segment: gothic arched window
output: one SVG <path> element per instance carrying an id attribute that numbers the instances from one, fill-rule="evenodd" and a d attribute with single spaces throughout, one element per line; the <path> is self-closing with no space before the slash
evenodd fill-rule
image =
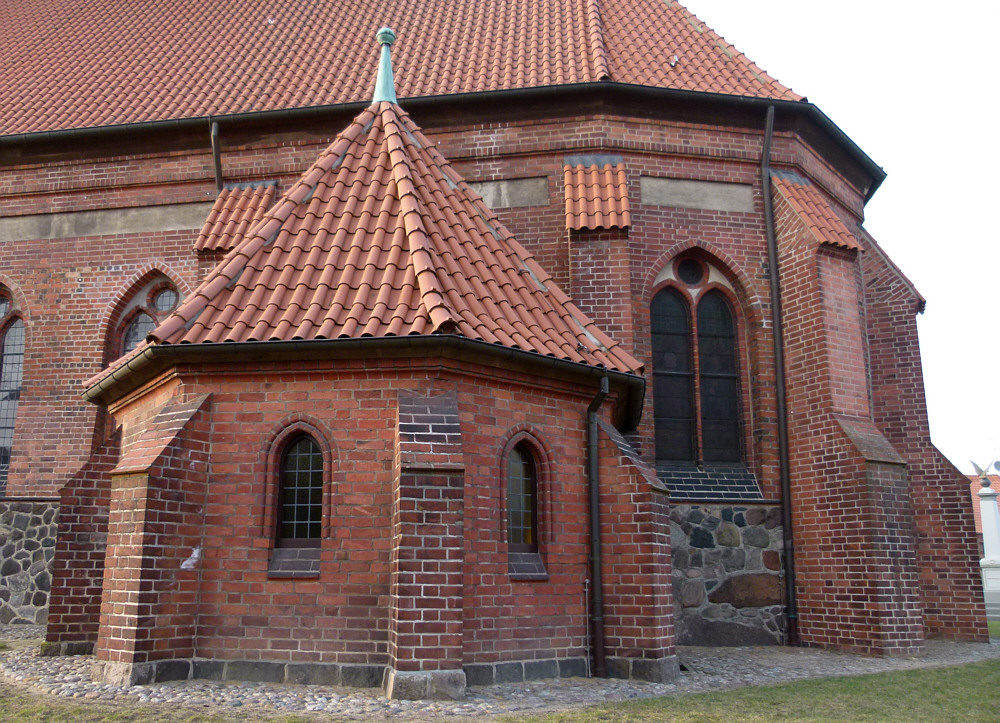
<path id="1" fill-rule="evenodd" d="M 283 452 L 279 469 L 278 515 L 276 537 L 276 547 L 319 547 L 321 534 L 323 502 L 323 455 L 316 441 L 308 435 L 303 434 L 294 438 Z"/>
<path id="2" fill-rule="evenodd" d="M 0 497 L 6 488 L 12 448 L 17 409 L 21 392 L 25 337 L 23 320 L 13 314 L 13 304 L 10 298 L 0 289 Z"/>
<path id="3" fill-rule="evenodd" d="M 527 444 L 519 443 L 509 450 L 507 469 L 508 493 L 507 501 L 508 513 L 508 549 L 513 552 L 522 552 L 537 553 L 539 549 L 538 542 L 538 482 L 537 467 Z"/>
<path id="4" fill-rule="evenodd" d="M 699 261 L 687 257 L 675 265 L 675 276 L 679 283 L 662 289 L 653 297 L 650 308 L 656 458 L 658 463 L 692 462 L 697 463 L 739 463 L 743 461 L 742 420 L 737 326 L 734 311 L 725 293 L 718 288 L 705 287 L 710 271 Z"/>

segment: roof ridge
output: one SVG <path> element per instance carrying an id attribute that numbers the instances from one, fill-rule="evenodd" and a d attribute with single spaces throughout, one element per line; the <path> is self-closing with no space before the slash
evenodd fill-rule
<path id="1" fill-rule="evenodd" d="M 456 316 L 445 300 L 445 293 L 437 276 L 437 266 L 434 261 L 434 255 L 419 207 L 418 195 L 412 177 L 413 171 L 396 121 L 405 126 L 404 117 L 393 112 L 400 107 L 391 103 L 384 103 L 380 109 L 390 161 L 392 165 L 391 172 L 398 189 L 400 205 L 399 213 L 402 221 L 410 251 L 410 255 L 421 300 L 431 318 L 433 332 L 447 333 L 453 330 L 457 322 Z M 405 129 L 412 134 L 412 129 Z"/>
<path id="2" fill-rule="evenodd" d="M 612 80 L 604 35 L 604 27 L 599 0 L 587 0 L 587 17 L 588 33 L 596 80 Z"/>

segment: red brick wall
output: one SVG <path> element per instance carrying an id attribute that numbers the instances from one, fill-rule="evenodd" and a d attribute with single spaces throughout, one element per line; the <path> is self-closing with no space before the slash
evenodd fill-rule
<path id="1" fill-rule="evenodd" d="M 211 445 L 209 416 L 205 397 L 186 400 L 176 397 L 168 401 L 145 426 L 149 433 L 143 437 L 128 429 L 119 465 L 111 474 L 111 492 L 105 574 L 97 649 L 97 659 L 114 663 L 138 663 L 193 656 L 197 622 L 199 569 L 182 569 L 182 563 L 201 547 Z M 146 410 L 159 402 L 154 393 Z"/>
<path id="2" fill-rule="evenodd" d="M 415 361 L 337 362 L 332 369 L 317 362 L 268 367 L 246 364 L 222 377 L 216 367 L 197 373 L 182 372 L 185 395 L 212 388 L 213 445 L 200 586 L 201 607 L 196 648 L 202 658 L 385 664 L 388 660 L 391 595 L 394 444 L 397 390 L 455 387 L 464 438 L 465 491 L 463 504 L 465 565 L 462 592 L 462 663 L 584 656 L 586 631 L 583 583 L 587 573 L 583 414 L 591 392 L 555 380 L 529 387 L 517 372 L 449 369 L 449 363 L 424 371 Z M 329 497 L 329 526 L 322 550 L 321 577 L 307 580 L 268 579 L 267 572 L 271 535 L 262 505 L 265 461 L 252 455 L 281 421 L 294 417 L 299 409 L 329 433 L 336 457 Z M 518 582 L 508 576 L 499 466 L 504 445 L 514 429 L 531 430 L 549 452 L 543 478 L 543 553 L 550 576 L 548 581 Z M 453 489 L 454 476 L 403 473 L 400 478 L 411 501 L 429 505 L 432 496 Z M 136 403 L 119 411 L 122 419 L 139 421 L 144 417 Z M 165 564 L 179 564 L 179 559 L 164 556 Z"/>
<path id="3" fill-rule="evenodd" d="M 116 434 L 92 453 L 87 463 L 61 490 L 58 534 L 55 553 L 46 638 L 47 642 L 57 644 L 69 643 L 93 645 L 97 639 L 106 550 L 108 514 L 110 502 L 110 472 L 116 464 L 119 456 L 120 435 Z"/>
<path id="4" fill-rule="evenodd" d="M 800 639 L 806 644 L 877 654 L 901 654 L 919 650 L 923 639 L 913 571 L 913 540 L 905 525 L 911 514 L 905 490 L 905 467 L 867 416 L 864 342 L 856 300 L 859 294 L 854 257 L 818 246 L 813 236 L 780 196 L 774 207 L 779 244 L 787 370 L 793 518 Z"/>
<path id="5" fill-rule="evenodd" d="M 920 303 L 909 283 L 882 256 L 880 251 L 873 244 L 865 256 L 864 271 L 868 289 L 867 302 L 875 419 L 890 441 L 907 458 L 910 490 L 914 510 L 921 600 L 928 635 L 983 641 L 987 640 L 978 547 L 972 512 L 969 505 L 967 480 L 931 444 L 916 327 L 916 314 Z"/>

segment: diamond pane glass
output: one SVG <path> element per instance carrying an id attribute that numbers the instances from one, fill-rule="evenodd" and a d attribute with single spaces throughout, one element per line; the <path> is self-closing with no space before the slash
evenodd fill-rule
<path id="1" fill-rule="evenodd" d="M 132 320 L 128 325 L 123 336 L 123 344 L 122 353 L 125 354 L 135 349 L 155 327 L 153 319 L 147 314 L 140 312 Z"/>

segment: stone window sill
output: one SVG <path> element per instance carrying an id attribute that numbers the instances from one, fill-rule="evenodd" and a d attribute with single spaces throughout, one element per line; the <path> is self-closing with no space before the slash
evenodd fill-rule
<path id="1" fill-rule="evenodd" d="M 537 552 L 508 552 L 508 572 L 511 580 L 528 581 L 544 581 L 550 579 L 541 557 Z"/>
<path id="2" fill-rule="evenodd" d="M 273 548 L 267 574 L 268 578 L 317 578 L 320 574 L 320 548 L 315 547 L 311 548 Z"/>

